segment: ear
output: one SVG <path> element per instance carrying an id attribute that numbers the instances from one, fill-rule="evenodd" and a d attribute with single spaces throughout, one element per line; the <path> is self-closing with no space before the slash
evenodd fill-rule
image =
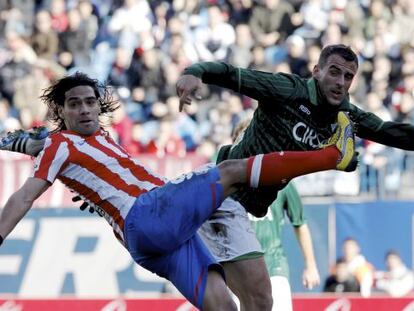
<path id="1" fill-rule="evenodd" d="M 312 73 L 312 77 L 316 79 L 317 80 L 319 80 L 320 76 L 320 69 L 318 65 L 319 64 L 316 64 L 313 69 Z"/>
<path id="2" fill-rule="evenodd" d="M 62 119 L 64 119 L 63 114 L 63 106 L 58 106 L 57 109 L 58 116 Z"/>

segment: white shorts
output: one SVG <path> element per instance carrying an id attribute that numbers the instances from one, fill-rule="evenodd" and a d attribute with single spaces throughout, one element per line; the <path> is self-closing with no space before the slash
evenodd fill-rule
<path id="1" fill-rule="evenodd" d="M 222 262 L 233 261 L 242 256 L 247 258 L 251 255 L 256 257 L 263 254 L 260 244 L 256 237 L 254 229 L 252 227 L 246 211 L 240 203 L 229 197 L 222 203 L 222 204 L 202 226 L 198 231 L 199 234 L 217 261 Z"/>
<path id="2" fill-rule="evenodd" d="M 292 302 L 292 298 L 290 286 L 289 282 L 287 278 L 283 276 L 273 276 L 270 278 L 272 287 L 273 306 L 272 310 L 283 311 L 293 311 Z"/>

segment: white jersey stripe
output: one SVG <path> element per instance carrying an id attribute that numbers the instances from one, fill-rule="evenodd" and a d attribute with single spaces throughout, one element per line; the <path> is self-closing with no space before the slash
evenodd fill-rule
<path id="1" fill-rule="evenodd" d="M 66 160 L 69 156 L 69 151 L 67 143 L 65 142 L 60 145 L 57 151 L 57 154 L 59 154 L 59 157 L 55 157 L 52 162 L 51 168 L 53 168 L 48 173 L 48 180 L 53 182 L 55 179 L 59 171 Z"/>
<path id="2" fill-rule="evenodd" d="M 139 160 L 135 158 L 131 158 L 132 161 L 137 165 L 142 167 L 148 174 L 153 176 L 161 180 L 165 183 L 167 183 L 169 181 L 166 177 L 162 176 L 155 172 L 150 169 L 149 168 L 148 166 L 144 166 Z"/>
<path id="3" fill-rule="evenodd" d="M 94 158 L 94 160 L 106 166 L 108 170 L 118 175 L 126 184 L 131 185 L 135 185 L 142 189 L 144 189 L 148 191 L 157 186 L 151 182 L 138 180 L 131 172 L 128 168 L 124 168 L 119 164 L 118 160 L 106 154 L 102 151 L 92 146 L 86 142 L 78 139 L 79 137 L 75 136 L 73 140 L 72 137 L 67 137 L 73 141 L 74 141 L 74 147 L 80 152 L 86 155 Z M 74 136 L 72 135 L 66 135 L 69 136 Z"/>
<path id="4" fill-rule="evenodd" d="M 111 150 L 118 155 L 124 158 L 127 158 L 128 156 L 127 154 L 123 152 L 118 148 L 112 144 L 107 141 L 103 136 L 98 136 L 96 139 L 100 144 L 106 147 Z"/>

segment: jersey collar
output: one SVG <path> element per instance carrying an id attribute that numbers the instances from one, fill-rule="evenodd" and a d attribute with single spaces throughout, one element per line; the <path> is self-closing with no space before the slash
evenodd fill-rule
<path id="1" fill-rule="evenodd" d="M 96 132 L 91 135 L 82 135 L 76 132 L 69 130 L 61 130 L 60 132 L 64 134 L 68 134 L 75 135 L 81 137 L 85 139 L 98 136 L 102 134 L 105 134 L 106 132 L 101 126 Z"/>

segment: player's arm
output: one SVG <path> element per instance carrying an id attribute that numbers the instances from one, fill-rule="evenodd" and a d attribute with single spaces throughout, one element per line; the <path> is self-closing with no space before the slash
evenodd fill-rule
<path id="1" fill-rule="evenodd" d="M 215 85 L 230 89 L 259 101 L 272 100 L 272 102 L 281 101 L 291 97 L 293 93 L 298 94 L 300 89 L 306 94 L 306 87 L 300 82 L 301 80 L 296 78 L 292 75 L 283 74 L 279 74 L 235 67 L 229 64 L 218 62 L 200 62 L 186 68 L 183 74 L 177 82 L 177 93 L 180 98 L 181 107 L 185 104 L 191 104 L 191 96 L 197 93 L 203 83 Z"/>
<path id="2" fill-rule="evenodd" d="M 355 106 L 351 106 L 351 110 L 350 114 L 351 118 L 356 124 L 356 135 L 364 139 L 366 139 L 385 145 L 406 150 L 414 150 L 414 125 L 407 123 L 403 123 L 388 121 L 384 121 L 373 113 L 363 111 Z"/>
<path id="3" fill-rule="evenodd" d="M 320 285 L 320 278 L 318 270 L 315 259 L 312 242 L 311 234 L 309 229 L 306 223 L 299 226 L 295 226 L 294 229 L 296 236 L 304 258 L 304 269 L 302 279 L 303 284 L 306 288 L 311 289 L 316 286 Z"/>
<path id="4" fill-rule="evenodd" d="M 47 190 L 50 185 L 50 183 L 44 180 L 37 178 L 28 178 L 24 185 L 11 196 L 4 207 L 0 216 L 0 235 L 4 240 L 32 206 L 34 201 L 43 193 Z"/>

